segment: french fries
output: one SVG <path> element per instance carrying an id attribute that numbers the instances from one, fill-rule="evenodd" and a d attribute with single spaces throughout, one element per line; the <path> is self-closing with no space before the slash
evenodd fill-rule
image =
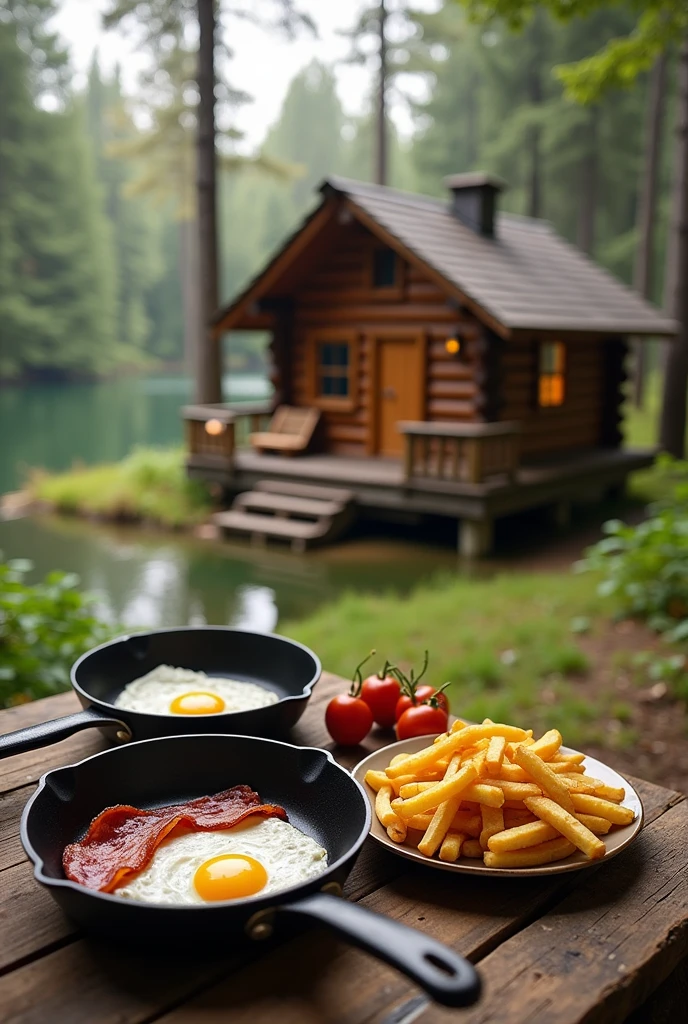
<path id="1" fill-rule="evenodd" d="M 364 780 L 375 794 L 375 813 L 393 843 L 413 844 L 423 856 L 452 864 L 460 859 L 481 859 L 486 867 L 498 869 L 525 868 L 559 862 L 580 849 L 591 861 L 605 856 L 606 846 L 602 837 L 616 826 L 628 825 L 636 818 L 633 810 L 622 805 L 626 790 L 586 775 L 583 754 L 562 752 L 562 736 L 555 728 L 534 739 L 532 731 L 486 720 L 480 726 L 459 722 L 415 753 L 397 754 L 384 771 L 368 770 Z"/>

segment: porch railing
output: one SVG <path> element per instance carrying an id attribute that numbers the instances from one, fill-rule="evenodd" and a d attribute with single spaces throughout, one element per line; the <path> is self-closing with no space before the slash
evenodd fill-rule
<path id="1" fill-rule="evenodd" d="M 182 408 L 182 418 L 185 424 L 186 444 L 189 461 L 215 468 L 232 469 L 235 449 L 248 445 L 250 433 L 265 429 L 273 411 L 273 401 L 232 404 L 228 403 L 186 406 Z"/>
<path id="2" fill-rule="evenodd" d="M 497 476 L 511 481 L 515 476 L 519 462 L 520 424 L 513 422 L 475 423 L 458 424 L 454 423 L 402 421 L 398 426 L 405 439 L 404 465 L 406 482 L 435 480 L 450 484 L 479 484 Z"/>

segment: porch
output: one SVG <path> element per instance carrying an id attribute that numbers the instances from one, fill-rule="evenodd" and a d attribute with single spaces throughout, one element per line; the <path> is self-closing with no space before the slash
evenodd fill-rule
<path id="1" fill-rule="evenodd" d="M 520 425 L 515 423 L 449 423 L 405 422 L 398 424 L 405 441 L 402 458 L 371 456 L 356 458 L 315 452 L 292 458 L 252 451 L 248 440 L 250 432 L 264 429 L 272 409 L 266 402 L 249 406 L 189 406 L 182 411 L 187 433 L 187 471 L 190 477 L 220 484 L 230 496 L 246 491 L 267 480 L 286 484 L 343 488 L 352 494 L 355 504 L 362 514 L 399 516 L 440 515 L 461 519 L 460 546 L 463 553 L 471 557 L 488 552 L 491 546 L 494 520 L 514 512 L 546 505 L 555 505 L 560 521 L 569 515 L 572 501 L 597 500 L 611 490 L 622 488 L 629 473 L 653 464 L 653 450 L 595 449 L 557 456 L 549 462 L 522 463 L 519 452 Z"/>

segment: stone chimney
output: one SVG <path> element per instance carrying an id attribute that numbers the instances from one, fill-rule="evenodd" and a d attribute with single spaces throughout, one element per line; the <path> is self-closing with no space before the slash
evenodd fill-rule
<path id="1" fill-rule="evenodd" d="M 495 225 L 498 193 L 506 187 L 506 183 L 497 177 L 481 172 L 475 172 L 448 176 L 444 179 L 444 183 L 451 193 L 451 212 L 459 220 L 478 234 L 491 238 L 495 237 Z"/>

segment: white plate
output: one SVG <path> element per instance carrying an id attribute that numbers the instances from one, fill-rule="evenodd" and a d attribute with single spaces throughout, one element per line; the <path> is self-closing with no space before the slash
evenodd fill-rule
<path id="1" fill-rule="evenodd" d="M 352 771 L 353 777 L 364 787 L 371 805 L 372 819 L 370 835 L 379 843 L 398 855 L 437 869 L 475 875 L 524 876 L 550 875 L 572 871 L 601 864 L 615 856 L 628 846 L 637 836 L 643 826 L 643 808 L 640 798 L 629 782 L 605 764 L 587 755 L 583 763 L 588 774 L 592 777 L 614 786 L 624 786 L 626 793 L 621 805 L 631 808 L 636 814 L 635 820 L 627 826 L 613 826 L 611 831 L 602 838 L 606 846 L 605 857 L 592 861 L 578 850 L 564 860 L 536 867 L 520 868 L 490 868 L 478 859 L 461 859 L 453 863 L 444 862 L 435 857 L 429 858 L 420 853 L 414 845 L 393 843 L 374 813 L 375 793 L 363 780 L 368 770 L 385 770 L 394 755 L 402 751 L 413 753 L 429 745 L 433 738 L 425 736 L 395 743 L 374 752 L 361 761 Z M 570 748 L 562 747 L 562 752 L 572 752 Z"/>

